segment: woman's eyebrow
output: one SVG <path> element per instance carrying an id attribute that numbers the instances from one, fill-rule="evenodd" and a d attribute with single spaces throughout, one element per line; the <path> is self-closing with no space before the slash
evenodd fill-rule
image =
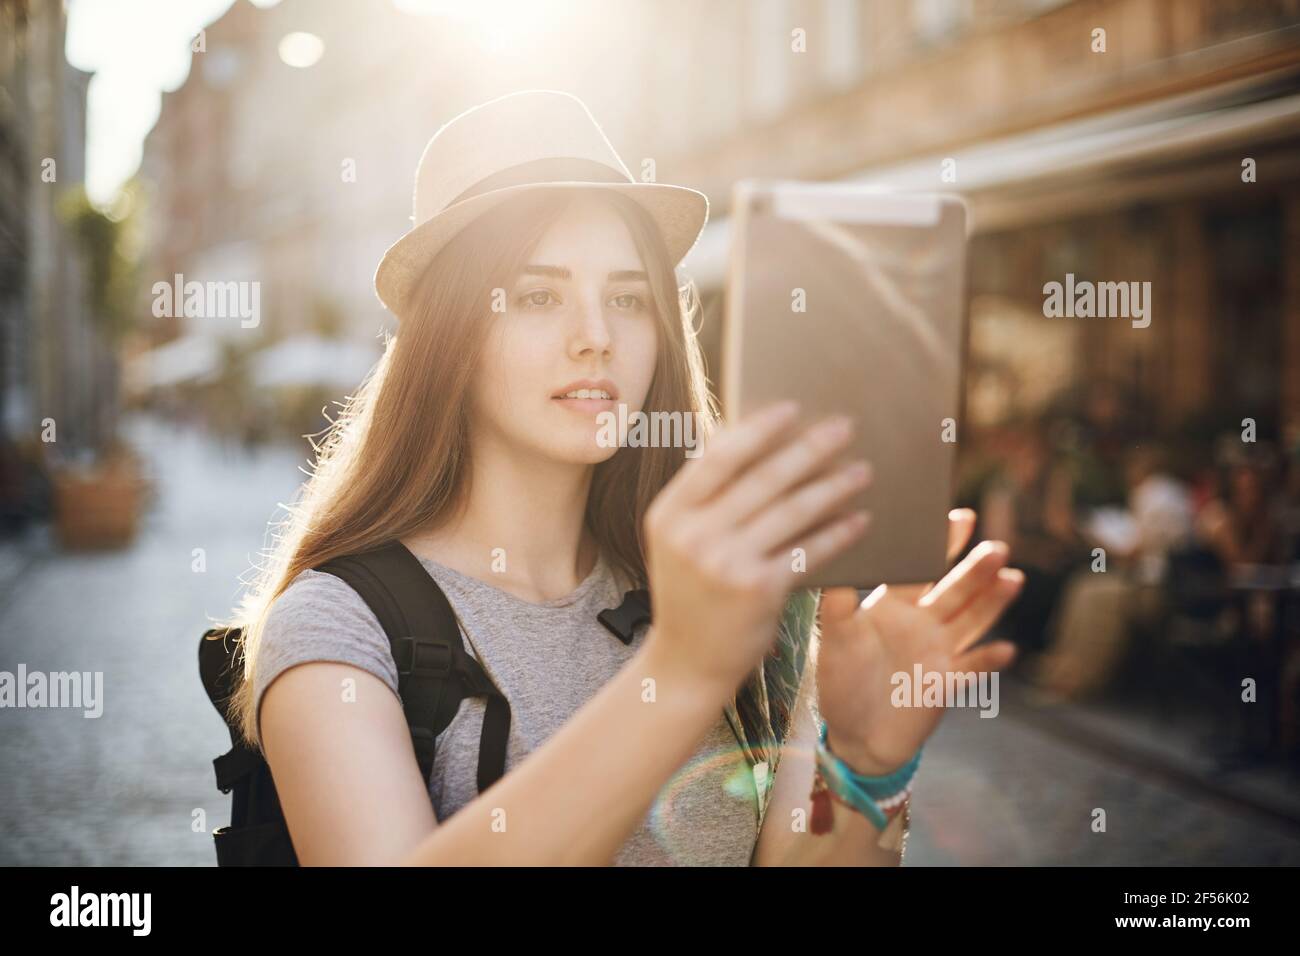
<path id="1" fill-rule="evenodd" d="M 564 280 L 570 279 L 572 274 L 568 268 L 548 265 L 531 264 L 524 267 L 521 271 L 521 275 L 533 275 L 544 276 Z M 607 279 L 613 281 L 648 281 L 647 273 L 640 270 L 616 270 L 608 273 Z"/>
<path id="2" fill-rule="evenodd" d="M 568 279 L 572 276 L 569 268 L 545 265 L 527 265 L 521 271 L 521 275 L 534 275 L 545 276 L 560 279 Z"/>

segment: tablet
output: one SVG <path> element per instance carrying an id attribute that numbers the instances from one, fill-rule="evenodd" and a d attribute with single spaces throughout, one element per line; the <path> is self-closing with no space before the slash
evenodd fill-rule
<path id="1" fill-rule="evenodd" d="M 947 532 L 959 422 L 965 327 L 966 212 L 959 198 L 935 194 L 885 194 L 849 184 L 743 180 L 733 192 L 733 235 L 728 269 L 722 352 L 721 388 L 724 417 L 730 421 L 777 400 L 796 399 L 807 421 L 842 412 L 856 420 L 854 445 L 845 456 L 866 458 L 873 467 L 873 482 L 848 507 L 869 509 L 872 523 L 854 546 L 820 569 L 807 571 L 809 588 L 935 581 L 945 573 Z"/>

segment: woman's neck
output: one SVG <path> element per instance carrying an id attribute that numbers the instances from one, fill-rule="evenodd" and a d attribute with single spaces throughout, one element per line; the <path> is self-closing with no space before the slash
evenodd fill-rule
<path id="1" fill-rule="evenodd" d="M 402 538 L 412 552 L 489 583 L 523 599 L 539 603 L 568 596 L 586 579 L 596 564 L 598 548 L 584 521 L 593 467 L 504 454 L 489 448 L 476 447 L 470 457 L 472 472 L 468 477 L 468 494 L 460 510 L 437 527 L 424 529 Z"/>

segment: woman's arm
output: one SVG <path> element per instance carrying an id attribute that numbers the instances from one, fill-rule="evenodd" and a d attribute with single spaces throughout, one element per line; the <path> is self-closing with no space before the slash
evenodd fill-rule
<path id="1" fill-rule="evenodd" d="M 816 697 L 816 667 L 810 655 L 793 715 L 791 733 L 784 745 L 773 784 L 773 791 L 752 861 L 755 866 L 895 866 L 901 863 L 902 853 L 877 846 L 883 835 L 862 815 L 836 804 L 833 813 L 833 829 L 828 834 L 814 835 L 811 831 L 812 806 L 810 797 L 815 767 L 814 750 L 818 734 L 814 713 Z"/>
<path id="2" fill-rule="evenodd" d="M 399 702 L 376 678 L 358 684 L 357 700 L 342 703 L 338 681 L 354 670 L 325 664 L 300 665 L 277 678 L 263 695 L 261 725 L 263 742 L 300 861 L 453 864 L 609 864 L 671 774 L 689 758 L 735 688 L 768 648 L 789 592 L 800 579 L 784 543 L 802 540 L 809 568 L 821 567 L 858 538 L 867 525 L 863 513 L 841 514 L 870 478 L 864 462 L 841 467 L 837 460 L 851 433 L 847 421 L 798 426 L 796 405 L 770 408 L 711 436 L 706 455 L 684 465 L 652 501 L 643 519 L 655 624 L 635 657 L 539 749 L 488 790 L 440 825 L 417 806 L 421 783 Z"/>
<path id="3" fill-rule="evenodd" d="M 640 651 L 546 743 L 488 790 L 439 825 L 417 766 L 400 700 L 376 677 L 349 665 L 318 662 L 291 668 L 266 690 L 261 716 L 263 741 L 298 857 L 304 865 L 422 864 L 427 865 L 607 865 L 645 815 L 666 780 L 693 752 L 729 696 L 725 686 L 709 686 L 672 663 L 652 629 Z M 346 676 L 357 679 L 355 701 L 344 703 L 338 687 Z"/>
<path id="4" fill-rule="evenodd" d="M 427 788 L 421 778 L 404 712 L 398 696 L 379 678 L 357 666 L 331 662 L 310 662 L 289 668 L 269 685 L 263 696 L 260 712 L 261 740 L 297 856 L 301 865 L 375 865 L 393 863 L 437 826 Z M 345 681 L 353 681 L 354 693 L 344 697 Z"/>

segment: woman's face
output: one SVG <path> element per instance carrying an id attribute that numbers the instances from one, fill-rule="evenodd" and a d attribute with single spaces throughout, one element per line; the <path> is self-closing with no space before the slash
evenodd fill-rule
<path id="1" fill-rule="evenodd" d="M 614 430 L 601 428 L 601 412 L 617 415 L 622 404 L 629 415 L 642 408 L 655 368 L 658 343 L 658 325 L 643 264 L 628 228 L 616 211 L 592 197 L 578 196 L 544 235 L 512 285 L 495 295 L 506 311 L 488 311 L 490 325 L 472 390 L 473 428 L 510 446 L 561 462 L 594 464 L 614 456 L 617 443 L 604 440 Z M 587 397 L 573 396 L 584 389 Z"/>

